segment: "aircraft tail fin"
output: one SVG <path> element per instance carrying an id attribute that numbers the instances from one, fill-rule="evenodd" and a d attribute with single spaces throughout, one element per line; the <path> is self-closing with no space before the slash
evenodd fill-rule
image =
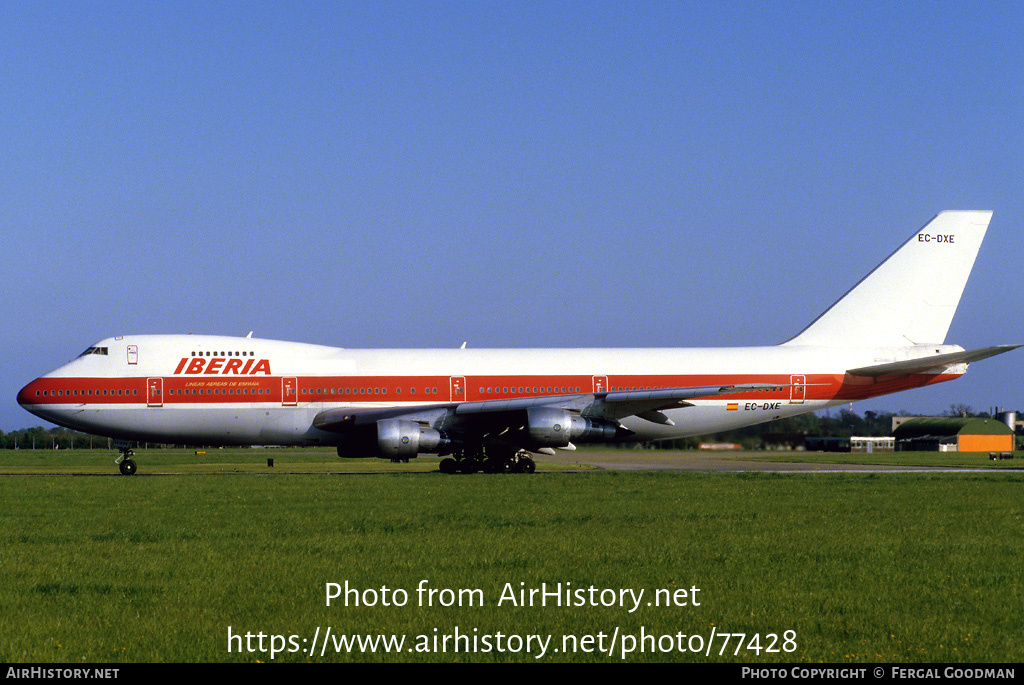
<path id="1" fill-rule="evenodd" d="M 992 215 L 992 211 L 942 211 L 800 333 L 784 344 L 791 345 L 854 347 L 890 347 L 943 343 Z"/>

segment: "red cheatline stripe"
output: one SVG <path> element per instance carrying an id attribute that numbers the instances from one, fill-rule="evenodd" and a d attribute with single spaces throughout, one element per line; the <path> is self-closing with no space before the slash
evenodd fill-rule
<path id="1" fill-rule="evenodd" d="M 204 376 L 184 376 L 161 377 L 162 387 L 159 398 L 148 398 L 148 377 L 110 378 L 39 378 L 25 387 L 17 398 L 22 404 L 144 404 L 155 399 L 162 404 L 189 403 L 279 403 L 283 401 L 356 403 L 477 401 L 493 399 L 586 393 L 594 392 L 594 376 L 472 376 L 456 377 L 463 392 L 452 392 L 452 378 L 445 376 L 333 376 L 295 377 L 297 395 L 285 399 L 282 391 L 286 377 L 218 375 Z M 806 376 L 804 400 L 834 399 L 851 401 L 948 380 L 956 376 L 907 376 L 843 384 L 843 377 L 836 375 Z M 631 390 L 751 383 L 790 384 L 790 376 L 635 375 L 631 376 L 600 376 L 608 391 Z M 790 388 L 775 391 L 736 393 L 718 399 L 790 399 Z"/>

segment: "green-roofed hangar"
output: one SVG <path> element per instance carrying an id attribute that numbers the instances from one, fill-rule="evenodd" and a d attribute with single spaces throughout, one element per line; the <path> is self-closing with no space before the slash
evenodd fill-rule
<path id="1" fill-rule="evenodd" d="M 990 418 L 968 418 L 924 417 L 912 419 L 901 424 L 894 431 L 896 451 L 949 451 L 972 452 L 1008 452 L 1013 450 L 1014 436 L 1009 426 L 998 420 Z"/>

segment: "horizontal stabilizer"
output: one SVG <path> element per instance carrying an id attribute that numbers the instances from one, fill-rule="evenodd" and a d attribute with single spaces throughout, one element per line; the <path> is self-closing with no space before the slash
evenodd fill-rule
<path id="1" fill-rule="evenodd" d="M 973 350 L 938 355 L 895 362 L 891 362 L 848 370 L 847 373 L 858 376 L 873 377 L 919 373 L 923 373 L 932 370 L 938 371 L 948 366 L 976 361 L 1007 352 L 1021 346 L 1019 345 L 1001 345 Z"/>

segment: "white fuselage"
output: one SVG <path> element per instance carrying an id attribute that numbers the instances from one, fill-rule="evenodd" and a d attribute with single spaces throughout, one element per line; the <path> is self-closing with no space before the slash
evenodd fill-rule
<path id="1" fill-rule="evenodd" d="M 19 403 L 34 414 L 62 426 L 119 439 L 188 444 L 340 445 L 340 435 L 312 427 L 314 417 L 326 409 L 349 407 L 357 409 L 413 407 L 531 397 L 581 395 L 614 391 L 757 383 L 786 387 L 691 400 L 687 406 L 664 410 L 671 423 L 657 423 L 634 416 L 621 420 L 635 441 L 660 440 L 727 430 L 955 378 L 967 368 L 965 364 L 936 373 L 872 378 L 850 377 L 848 369 L 904 359 L 921 353 L 915 348 L 848 348 L 792 346 L 690 349 L 522 349 L 356 350 L 262 339 L 187 335 L 143 335 L 112 338 L 100 342 L 69 363 L 29 383 L 18 395 Z M 960 351 L 958 346 L 932 345 L 929 353 Z"/>

